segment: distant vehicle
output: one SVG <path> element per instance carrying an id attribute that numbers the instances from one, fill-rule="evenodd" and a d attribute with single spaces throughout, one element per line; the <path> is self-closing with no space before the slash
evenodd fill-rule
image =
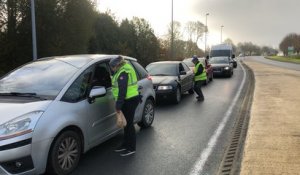
<path id="1" fill-rule="evenodd" d="M 194 93 L 193 89 L 194 81 L 194 74 L 192 70 L 184 63 L 181 61 L 163 61 L 161 62 L 156 62 L 149 64 L 146 68 L 147 72 L 148 71 L 152 78 L 154 88 L 156 92 L 157 102 L 161 99 L 169 99 L 173 101 L 174 103 L 178 104 L 181 100 L 181 95 L 186 92 L 188 92 L 192 95 Z"/>
<path id="2" fill-rule="evenodd" d="M 111 79 L 111 72 L 108 62 L 119 55 L 75 55 L 71 56 L 66 56 L 43 58 L 20 67 L 4 76 L 0 80 L 0 111 L 1 115 L 0 122 L 0 175 L 23 174 L 41 174 L 48 170 L 47 174 L 70 174 L 78 164 L 82 153 L 84 153 L 94 147 L 117 134 L 121 130 L 116 124 L 115 100 L 112 94 Z M 134 122 L 143 127 L 149 127 L 152 123 L 154 119 L 154 107 L 155 95 L 152 82 L 145 69 L 138 63 L 136 59 L 124 56 L 128 63 L 132 65 L 137 73 L 139 90 L 143 98 L 143 102 L 138 105 L 135 115 Z"/>
<path id="3" fill-rule="evenodd" d="M 210 57 L 216 57 L 225 56 L 230 58 L 230 60 L 233 64 L 233 68 L 236 68 L 237 66 L 237 61 L 235 59 L 235 54 L 233 53 L 233 49 L 231 44 L 223 43 L 225 44 L 220 44 L 212 46 L 211 49 L 210 53 Z"/>
<path id="4" fill-rule="evenodd" d="M 211 47 L 210 56 L 210 57 L 214 57 L 225 56 L 232 58 L 233 52 L 232 45 L 230 44 L 225 43 L 223 44 L 214 45 Z"/>
<path id="5" fill-rule="evenodd" d="M 230 60 L 233 64 L 233 68 L 237 68 L 237 62 L 234 54 L 233 54 L 231 59 L 230 57 Z"/>
<path id="6" fill-rule="evenodd" d="M 209 81 L 213 81 L 213 72 L 210 62 L 209 63 L 209 59 L 206 63 L 205 58 L 198 58 L 200 62 L 204 65 L 206 70 L 207 78 L 206 84 L 210 83 L 209 82 Z M 188 65 L 191 70 L 194 71 L 194 66 L 195 66 L 192 62 L 192 58 L 187 58 L 183 60 L 184 63 Z"/>
<path id="7" fill-rule="evenodd" d="M 213 72 L 214 76 L 224 76 L 231 77 L 233 74 L 233 64 L 230 60 L 230 58 L 226 56 L 221 56 L 223 57 L 211 57 L 210 60 L 211 66 L 212 64 Z"/>
<path id="8" fill-rule="evenodd" d="M 239 57 L 243 57 L 246 56 L 242 53 L 241 53 L 237 56 Z"/>

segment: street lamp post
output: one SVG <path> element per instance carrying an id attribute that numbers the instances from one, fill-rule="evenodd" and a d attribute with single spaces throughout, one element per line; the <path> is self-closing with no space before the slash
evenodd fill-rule
<path id="1" fill-rule="evenodd" d="M 221 29 L 221 45 L 222 43 L 222 30 L 224 26 L 222 24 Z"/>
<path id="2" fill-rule="evenodd" d="M 206 47 L 207 41 L 207 34 L 208 30 L 207 23 L 207 17 L 209 14 L 210 13 L 206 13 L 206 19 L 205 32 L 205 55 L 206 53 L 207 45 Z"/>
<path id="3" fill-rule="evenodd" d="M 174 45 L 173 47 L 174 43 L 174 39 L 173 28 L 173 0 L 172 0 L 172 4 L 171 7 L 172 5 L 171 14 L 171 59 L 173 59 Z"/>
<path id="4" fill-rule="evenodd" d="M 36 60 L 37 58 L 37 51 L 36 36 L 36 26 L 35 22 L 36 24 L 35 19 L 35 7 L 34 0 L 31 0 L 31 11 L 32 27 L 32 38 L 33 54 L 33 60 Z"/>

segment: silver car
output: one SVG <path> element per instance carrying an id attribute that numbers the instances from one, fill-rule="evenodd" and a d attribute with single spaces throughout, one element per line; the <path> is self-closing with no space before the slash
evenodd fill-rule
<path id="1" fill-rule="evenodd" d="M 108 64 L 111 59 L 119 55 L 74 55 L 72 56 L 67 56 L 43 58 L 25 65 L 9 73 L 0 79 L 0 174 L 40 174 L 45 172 L 46 170 L 54 174 L 67 174 L 73 171 L 78 164 L 81 155 L 93 147 L 116 135 L 121 129 L 117 127 L 116 122 L 115 102 L 112 95 L 111 80 L 111 71 Z M 154 119 L 154 109 L 155 95 L 151 78 L 142 66 L 138 64 L 136 59 L 124 56 L 124 57 L 136 70 L 138 77 L 139 90 L 142 96 L 142 101 L 137 108 L 134 121 L 141 127 L 150 127 Z"/>

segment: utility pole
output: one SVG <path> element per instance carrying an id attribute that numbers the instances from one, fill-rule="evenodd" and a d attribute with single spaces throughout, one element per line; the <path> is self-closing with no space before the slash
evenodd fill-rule
<path id="1" fill-rule="evenodd" d="M 173 51 L 174 53 L 174 41 L 173 26 L 173 0 L 172 1 L 171 8 L 172 6 L 171 11 L 171 59 L 173 59 L 174 55 Z"/>
<path id="2" fill-rule="evenodd" d="M 32 47 L 33 51 L 33 60 L 36 60 L 37 58 L 37 50 L 36 35 L 36 28 L 35 13 L 35 6 L 34 2 L 35 4 L 34 0 L 31 0 L 31 11 L 32 27 L 32 45 L 33 49 Z"/>
<path id="3" fill-rule="evenodd" d="M 222 30 L 224 26 L 222 24 L 221 29 L 221 45 L 222 43 Z"/>
<path id="4" fill-rule="evenodd" d="M 206 50 L 207 52 L 206 48 L 207 49 L 206 43 L 207 45 L 207 34 L 208 30 L 207 23 L 207 17 L 209 14 L 210 13 L 206 13 L 206 19 L 205 32 L 205 50 L 204 51 L 206 55 Z"/>

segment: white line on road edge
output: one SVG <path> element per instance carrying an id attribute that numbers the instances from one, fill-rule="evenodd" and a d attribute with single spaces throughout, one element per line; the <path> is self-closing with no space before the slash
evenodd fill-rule
<path id="1" fill-rule="evenodd" d="M 245 83 L 246 76 L 246 72 L 242 64 L 240 64 L 242 68 L 244 75 L 242 82 L 239 88 L 237 93 L 234 98 L 234 99 L 230 105 L 230 106 L 225 114 L 225 116 L 222 121 L 219 125 L 217 129 L 215 131 L 213 135 L 210 139 L 207 146 L 206 147 L 201 153 L 199 159 L 197 160 L 189 174 L 190 175 L 199 175 L 203 171 L 203 167 L 205 164 L 212 151 L 216 144 L 218 140 L 218 138 L 222 132 L 232 112 L 233 108 L 237 101 L 240 94 Z"/>

